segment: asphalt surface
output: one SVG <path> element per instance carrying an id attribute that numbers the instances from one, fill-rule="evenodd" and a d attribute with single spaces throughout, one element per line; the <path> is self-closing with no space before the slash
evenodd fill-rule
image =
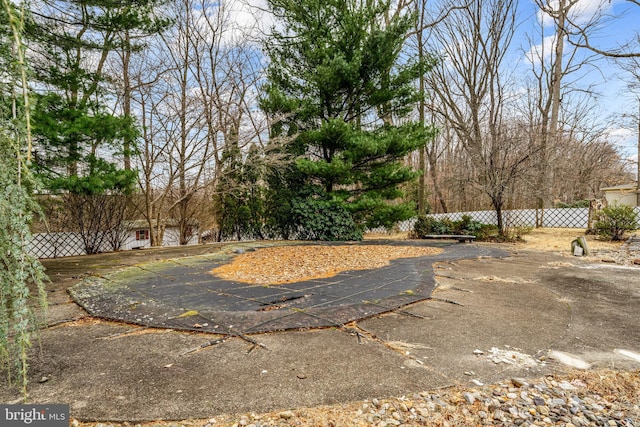
<path id="1" fill-rule="evenodd" d="M 217 245 L 82 257 L 44 262 L 53 281 L 49 288 L 50 327 L 40 333 L 40 345 L 34 347 L 31 358 L 29 394 L 31 403 L 69 403 L 72 417 L 83 420 L 130 421 L 208 418 L 221 413 L 270 411 L 400 395 L 456 384 L 491 383 L 515 376 L 537 377 L 546 373 L 570 370 L 576 361 L 590 368 L 640 369 L 640 272 L 638 268 L 586 263 L 582 259 L 539 252 L 499 253 L 490 245 L 453 243 L 435 265 L 423 260 L 415 260 L 422 279 L 416 286 L 425 286 L 431 277 L 438 286 L 421 300 L 381 313 L 368 315 L 347 324 L 257 333 L 243 327 L 240 334 L 202 332 L 95 319 L 73 301 L 66 291 L 83 279 L 94 282 L 96 277 L 108 278 L 128 265 L 138 269 L 141 265 L 188 256 L 206 257 L 229 252 L 230 246 Z M 1 380 L 0 403 L 19 402 L 20 391 Z"/>

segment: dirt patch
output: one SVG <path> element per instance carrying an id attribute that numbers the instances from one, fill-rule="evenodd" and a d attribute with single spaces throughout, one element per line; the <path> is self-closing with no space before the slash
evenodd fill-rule
<path id="1" fill-rule="evenodd" d="M 282 284 L 315 279 L 332 277 L 344 271 L 362 270 L 378 268 L 389 265 L 390 261 L 402 258 L 411 258 L 436 255 L 444 251 L 441 248 L 380 245 L 345 245 L 335 246 L 313 245 L 299 245 L 293 246 L 264 248 L 238 255 L 229 263 L 212 270 L 213 274 L 224 279 L 259 285 L 267 285 Z"/>
<path id="2" fill-rule="evenodd" d="M 590 250 L 597 251 L 613 251 L 618 250 L 623 246 L 624 242 L 616 242 L 604 240 L 595 235 L 587 235 L 585 229 L 567 228 L 535 228 L 522 236 L 522 241 L 515 243 L 507 243 L 502 245 L 510 246 L 516 249 L 536 250 L 541 251 L 561 253 L 571 255 L 571 242 L 578 237 L 585 237 Z M 379 239 L 396 240 L 408 240 L 408 232 L 386 234 L 384 233 L 370 233 L 364 236 L 365 240 Z"/>
<path id="3" fill-rule="evenodd" d="M 622 242 L 616 242 L 601 240 L 598 236 L 592 235 L 585 235 L 585 229 L 559 228 L 540 228 L 533 230 L 529 233 L 523 236 L 524 242 L 515 244 L 516 248 L 558 252 L 571 253 L 571 242 L 578 237 L 585 237 L 590 250 L 614 250 L 618 249 L 622 246 Z"/>

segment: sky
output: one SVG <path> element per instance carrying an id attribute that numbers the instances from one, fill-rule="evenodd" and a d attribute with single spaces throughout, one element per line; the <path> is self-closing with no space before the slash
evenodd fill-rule
<path id="1" fill-rule="evenodd" d="M 585 70 L 583 75 L 584 83 L 593 83 L 600 96 L 598 103 L 601 119 L 612 121 L 609 131 L 610 138 L 617 144 L 625 156 L 632 162 L 637 162 L 638 128 L 637 122 L 639 113 L 640 91 L 630 92 L 626 81 L 631 78 L 615 61 L 600 58 L 590 67 Z M 631 40 L 638 39 L 640 31 L 640 7 L 625 0 L 579 0 L 577 13 L 573 18 L 576 22 L 583 23 L 600 11 L 606 18 L 603 25 L 590 37 L 591 43 L 604 50 L 618 47 Z M 532 0 L 520 0 L 519 4 L 521 24 L 519 28 L 521 33 L 531 31 L 532 25 L 541 22 L 548 24 L 545 29 L 550 36 L 552 32 L 552 20 L 541 15 L 539 9 Z M 526 49 L 526 40 L 520 38 L 524 45 L 522 49 Z M 640 50 L 638 45 L 636 52 Z"/>
<path id="2" fill-rule="evenodd" d="M 630 162 L 637 162 L 638 133 L 637 129 L 638 105 L 640 97 L 640 89 L 634 93 L 628 89 L 625 79 L 629 78 L 614 61 L 601 58 L 592 65 L 581 71 L 580 84 L 595 84 L 595 89 L 600 95 L 598 101 L 599 117 L 604 121 L 610 121 L 609 134 Z M 640 6 L 626 0 L 579 0 L 572 18 L 575 22 L 584 23 L 599 12 L 606 16 L 605 23 L 590 37 L 593 44 L 600 48 L 607 49 L 618 47 L 624 43 L 640 36 Z M 545 26 L 545 35 L 551 36 L 553 32 L 552 20 L 540 13 L 538 6 L 531 0 L 519 0 L 518 34 L 514 41 L 514 60 L 529 68 L 527 54 L 536 46 L 531 46 L 529 41 L 542 22 Z M 267 0 L 228 0 L 234 10 L 229 17 L 235 21 L 252 26 L 254 21 L 249 24 L 258 14 L 263 33 L 274 23 L 267 11 Z M 552 37 L 547 37 L 546 42 L 551 42 Z M 637 170 L 634 165 L 631 170 Z M 541 37 L 538 32 L 537 39 Z"/>

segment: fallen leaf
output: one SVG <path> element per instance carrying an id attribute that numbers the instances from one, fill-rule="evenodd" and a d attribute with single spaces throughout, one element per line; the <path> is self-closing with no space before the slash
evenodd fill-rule
<path id="1" fill-rule="evenodd" d="M 410 258 L 436 255 L 442 252 L 442 248 L 426 247 L 382 245 L 350 245 L 332 246 L 310 245 L 291 246 L 262 248 L 255 251 L 237 255 L 231 262 L 211 270 L 213 274 L 224 279 L 259 285 L 272 285 L 296 282 L 314 279 L 332 277 L 343 271 L 349 271 L 379 268 L 388 265 L 391 260 L 402 258 Z"/>

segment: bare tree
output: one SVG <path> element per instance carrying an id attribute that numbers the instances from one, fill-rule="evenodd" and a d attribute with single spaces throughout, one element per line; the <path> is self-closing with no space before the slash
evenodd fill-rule
<path id="1" fill-rule="evenodd" d="M 141 146 L 136 157 L 140 171 L 141 209 L 150 227 L 152 246 L 161 244 L 166 221 L 171 218 L 180 230 L 180 244 L 186 244 L 192 237 L 196 222 L 203 221 L 210 210 L 202 206 L 211 203 L 213 187 L 221 172 L 221 154 L 226 144 L 236 144 L 246 148 L 250 142 L 260 142 L 264 125 L 254 108 L 260 67 L 260 56 L 244 36 L 233 28 L 232 2 L 210 2 L 203 0 L 182 0 L 174 3 L 169 11 L 175 21 L 175 26 L 156 39 L 147 51 L 130 64 L 131 88 L 142 129 Z"/>
<path id="2" fill-rule="evenodd" d="M 638 93 L 640 93 L 640 58 L 633 58 L 623 62 L 621 62 L 621 66 L 624 71 L 628 74 L 628 86 L 631 91 Z"/>
<path id="3" fill-rule="evenodd" d="M 198 20 L 191 34 L 194 54 L 192 68 L 199 98 L 203 108 L 202 119 L 215 162 L 210 188 L 218 192 L 234 191 L 219 184 L 224 172 L 222 156 L 228 149 L 237 149 L 246 156 L 251 144 L 258 144 L 263 147 L 262 137 L 266 134 L 266 125 L 263 118 L 256 112 L 259 80 L 261 76 L 262 57 L 251 39 L 252 27 L 237 28 L 233 25 L 235 9 L 239 6 L 233 1 L 215 4 L 216 13 L 204 13 L 198 16 Z M 209 1 L 199 0 L 198 8 L 204 11 L 212 8 Z M 232 180 L 225 180 L 229 185 Z"/>
<path id="4" fill-rule="evenodd" d="M 594 44 L 593 39 L 597 39 L 591 35 L 605 28 L 611 29 L 628 10 L 622 12 L 616 16 L 609 13 L 609 9 L 613 6 L 611 1 L 607 0 L 602 0 L 590 14 L 585 19 L 584 14 L 577 16 L 567 16 L 566 25 L 563 29 L 569 43 L 578 48 L 585 48 L 598 55 L 610 58 L 621 59 L 627 59 L 640 58 L 640 31 L 636 30 L 634 34 L 628 35 L 626 40 L 613 47 L 604 47 Z M 634 0 L 626 0 L 626 4 L 630 7 L 640 7 L 640 1 Z"/>
<path id="5" fill-rule="evenodd" d="M 530 148 L 514 126 L 510 124 L 506 111 L 508 100 L 505 79 L 504 59 L 512 40 L 515 28 L 516 2 L 511 0 L 475 0 L 463 9 L 453 10 L 438 26 L 431 36 L 431 47 L 442 54 L 443 62 L 428 76 L 435 101 L 434 110 L 453 131 L 467 159 L 467 169 L 472 171 L 472 180 L 489 198 L 498 216 L 498 225 L 501 235 L 505 232 L 502 217 L 502 210 L 509 192 L 530 159 L 531 153 Z"/>
<path id="6" fill-rule="evenodd" d="M 419 163 L 418 168 L 423 174 L 419 177 L 418 188 L 418 213 L 423 214 L 426 210 L 426 177 L 427 165 L 426 160 L 429 159 L 429 170 L 432 181 L 433 189 L 441 205 L 443 212 L 447 212 L 446 202 L 442 196 L 436 171 L 437 152 L 434 138 L 434 144 L 426 144 L 419 152 Z M 415 48 L 417 51 L 420 62 L 424 63 L 428 54 L 426 40 L 428 35 L 427 31 L 432 27 L 428 21 L 427 0 L 416 0 L 415 3 L 418 14 L 417 27 L 415 33 Z M 426 123 L 427 116 L 426 85 L 424 74 L 419 81 L 419 90 L 421 97 L 418 106 L 418 116 L 420 125 L 424 127 Z"/>
<path id="7" fill-rule="evenodd" d="M 62 196 L 65 209 L 68 214 L 67 218 L 73 229 L 79 231 L 86 254 L 93 254 L 105 251 L 114 251 L 119 250 L 126 239 L 127 233 L 125 222 L 127 212 L 128 196 L 120 194 L 87 194 L 67 193 Z"/>
<path id="8" fill-rule="evenodd" d="M 589 103 L 595 95 L 594 87 L 590 86 L 579 86 L 580 77 L 584 76 L 584 70 L 594 65 L 594 54 L 582 55 L 577 47 L 567 44 L 567 28 L 571 25 L 570 20 L 579 14 L 581 5 L 575 0 L 561 0 L 557 2 L 546 0 L 536 0 L 539 9 L 538 18 L 540 29 L 538 35 L 529 37 L 529 44 L 533 47 L 525 54 L 531 65 L 531 70 L 534 77 L 534 88 L 530 89 L 525 102 L 536 108 L 528 111 L 527 115 L 531 123 L 530 132 L 531 143 L 537 146 L 536 166 L 537 176 L 532 182 L 537 204 L 537 225 L 541 226 L 543 222 L 544 210 L 551 202 L 553 181 L 553 163 L 559 159 L 553 156 L 561 146 L 562 136 L 561 115 L 574 108 L 579 110 L 585 102 Z M 571 95 L 574 91 L 580 93 L 579 100 L 571 106 Z M 552 32 L 549 36 L 545 32 L 547 26 L 552 26 Z"/>
<path id="9" fill-rule="evenodd" d="M 640 32 L 637 28 L 633 34 L 620 35 L 627 38 L 614 46 L 602 46 L 598 40 L 598 34 L 602 31 L 615 31 L 619 33 L 618 29 L 614 29 L 618 22 L 628 13 L 630 9 L 640 7 L 640 2 L 636 0 L 626 0 L 625 4 L 627 8 L 615 14 L 611 13 L 614 7 L 622 7 L 622 4 L 614 4 L 610 1 L 602 0 L 585 18 L 585 14 L 571 15 L 567 16 L 566 24 L 562 30 L 568 42 L 576 48 L 581 48 L 591 52 L 598 56 L 613 60 L 618 63 L 627 76 L 628 85 L 632 92 L 636 91 L 640 85 L 640 75 L 638 71 L 640 64 Z M 637 151 L 640 155 L 640 113 L 637 119 L 638 143 Z M 637 187 L 640 191 L 640 159 L 637 165 Z M 629 117 L 625 112 L 622 117 Z M 640 192 L 637 199 L 640 203 Z M 640 104 L 640 95 L 637 100 Z"/>
<path id="10" fill-rule="evenodd" d="M 419 122 L 423 127 L 432 126 L 433 139 L 418 152 L 418 163 L 417 167 L 422 173 L 418 180 L 417 197 L 418 212 L 422 213 L 426 211 L 427 195 L 427 177 L 431 180 L 432 193 L 435 198 L 436 208 L 443 212 L 448 212 L 446 199 L 443 194 L 443 180 L 438 175 L 438 164 L 447 146 L 440 143 L 448 139 L 436 137 L 434 125 L 436 119 L 433 114 L 433 108 L 429 107 L 427 77 L 426 72 L 418 81 L 419 92 L 421 97 L 416 107 Z M 407 34 L 409 55 L 417 55 L 420 63 L 434 65 L 437 61 L 437 55 L 430 51 L 431 46 L 428 42 L 430 33 L 444 20 L 454 12 L 468 7 L 469 3 L 452 2 L 444 4 L 439 4 L 426 0 L 412 0 L 405 2 L 399 2 L 397 6 L 399 11 L 403 8 L 417 15 L 415 30 Z"/>
<path id="11" fill-rule="evenodd" d="M 128 73 L 130 80 L 132 111 L 135 111 L 141 129 L 141 133 L 134 159 L 138 174 L 138 183 L 137 204 L 138 209 L 147 222 L 150 230 L 150 242 L 152 246 L 162 245 L 165 224 L 168 214 L 169 196 L 175 177 L 169 165 L 170 161 L 171 140 L 167 132 L 167 112 L 165 105 L 168 95 L 172 90 L 167 74 L 171 69 L 166 60 L 161 40 L 155 38 L 147 49 L 129 62 Z"/>

